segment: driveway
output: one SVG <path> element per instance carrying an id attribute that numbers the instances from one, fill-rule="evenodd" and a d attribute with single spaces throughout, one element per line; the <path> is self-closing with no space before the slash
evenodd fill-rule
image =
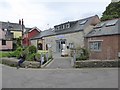
<path id="1" fill-rule="evenodd" d="M 60 68 L 54 69 L 21 69 L 23 68 L 17 69 L 12 67 L 4 66 L 3 64 L 2 69 L 2 87 L 5 88 L 117 88 L 118 86 L 118 69 L 116 68 L 99 68 L 75 69 L 71 68 L 61 69 Z"/>

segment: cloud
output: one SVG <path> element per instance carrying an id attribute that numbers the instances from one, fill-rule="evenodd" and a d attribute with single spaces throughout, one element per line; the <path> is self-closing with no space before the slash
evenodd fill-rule
<path id="1" fill-rule="evenodd" d="M 23 18 L 24 20 L 25 25 L 28 27 L 32 27 L 36 26 L 42 30 L 44 30 L 50 27 L 53 27 L 54 25 L 69 21 L 80 19 L 84 17 L 88 17 L 97 14 L 101 16 L 102 12 L 104 11 L 106 6 L 110 3 L 111 0 L 98 0 L 86 0 L 88 1 L 80 0 L 0 0 L 0 12 L 3 12 L 1 13 L 0 14 L 0 19 L 3 21 L 18 22 L 18 20 Z M 48 25 L 49 23 L 49 27 Z"/>

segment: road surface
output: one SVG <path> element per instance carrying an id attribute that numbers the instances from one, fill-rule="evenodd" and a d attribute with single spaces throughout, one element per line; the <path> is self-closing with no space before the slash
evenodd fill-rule
<path id="1" fill-rule="evenodd" d="M 22 68 L 18 69 L 11 67 L 2 65 L 2 88 L 118 88 L 118 69 L 116 68 L 97 68 L 78 69 L 70 68 L 62 69 L 58 68 L 54 69 L 24 69 Z"/>

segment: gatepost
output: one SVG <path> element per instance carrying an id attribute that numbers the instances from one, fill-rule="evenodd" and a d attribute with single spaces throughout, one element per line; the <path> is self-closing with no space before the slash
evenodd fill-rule
<path id="1" fill-rule="evenodd" d="M 73 60 L 74 62 L 74 68 L 76 64 L 76 51 L 74 50 Z"/>

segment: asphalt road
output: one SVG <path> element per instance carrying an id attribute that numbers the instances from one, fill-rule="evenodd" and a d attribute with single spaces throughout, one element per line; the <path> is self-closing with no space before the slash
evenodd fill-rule
<path id="1" fill-rule="evenodd" d="M 118 69 L 116 68 L 100 68 L 94 69 L 96 68 L 80 69 L 75 69 L 71 68 L 67 69 L 59 69 L 61 68 L 55 69 L 21 69 L 23 68 L 18 69 L 11 67 L 6 66 L 2 66 L 2 88 L 117 88 L 118 86 Z"/>

